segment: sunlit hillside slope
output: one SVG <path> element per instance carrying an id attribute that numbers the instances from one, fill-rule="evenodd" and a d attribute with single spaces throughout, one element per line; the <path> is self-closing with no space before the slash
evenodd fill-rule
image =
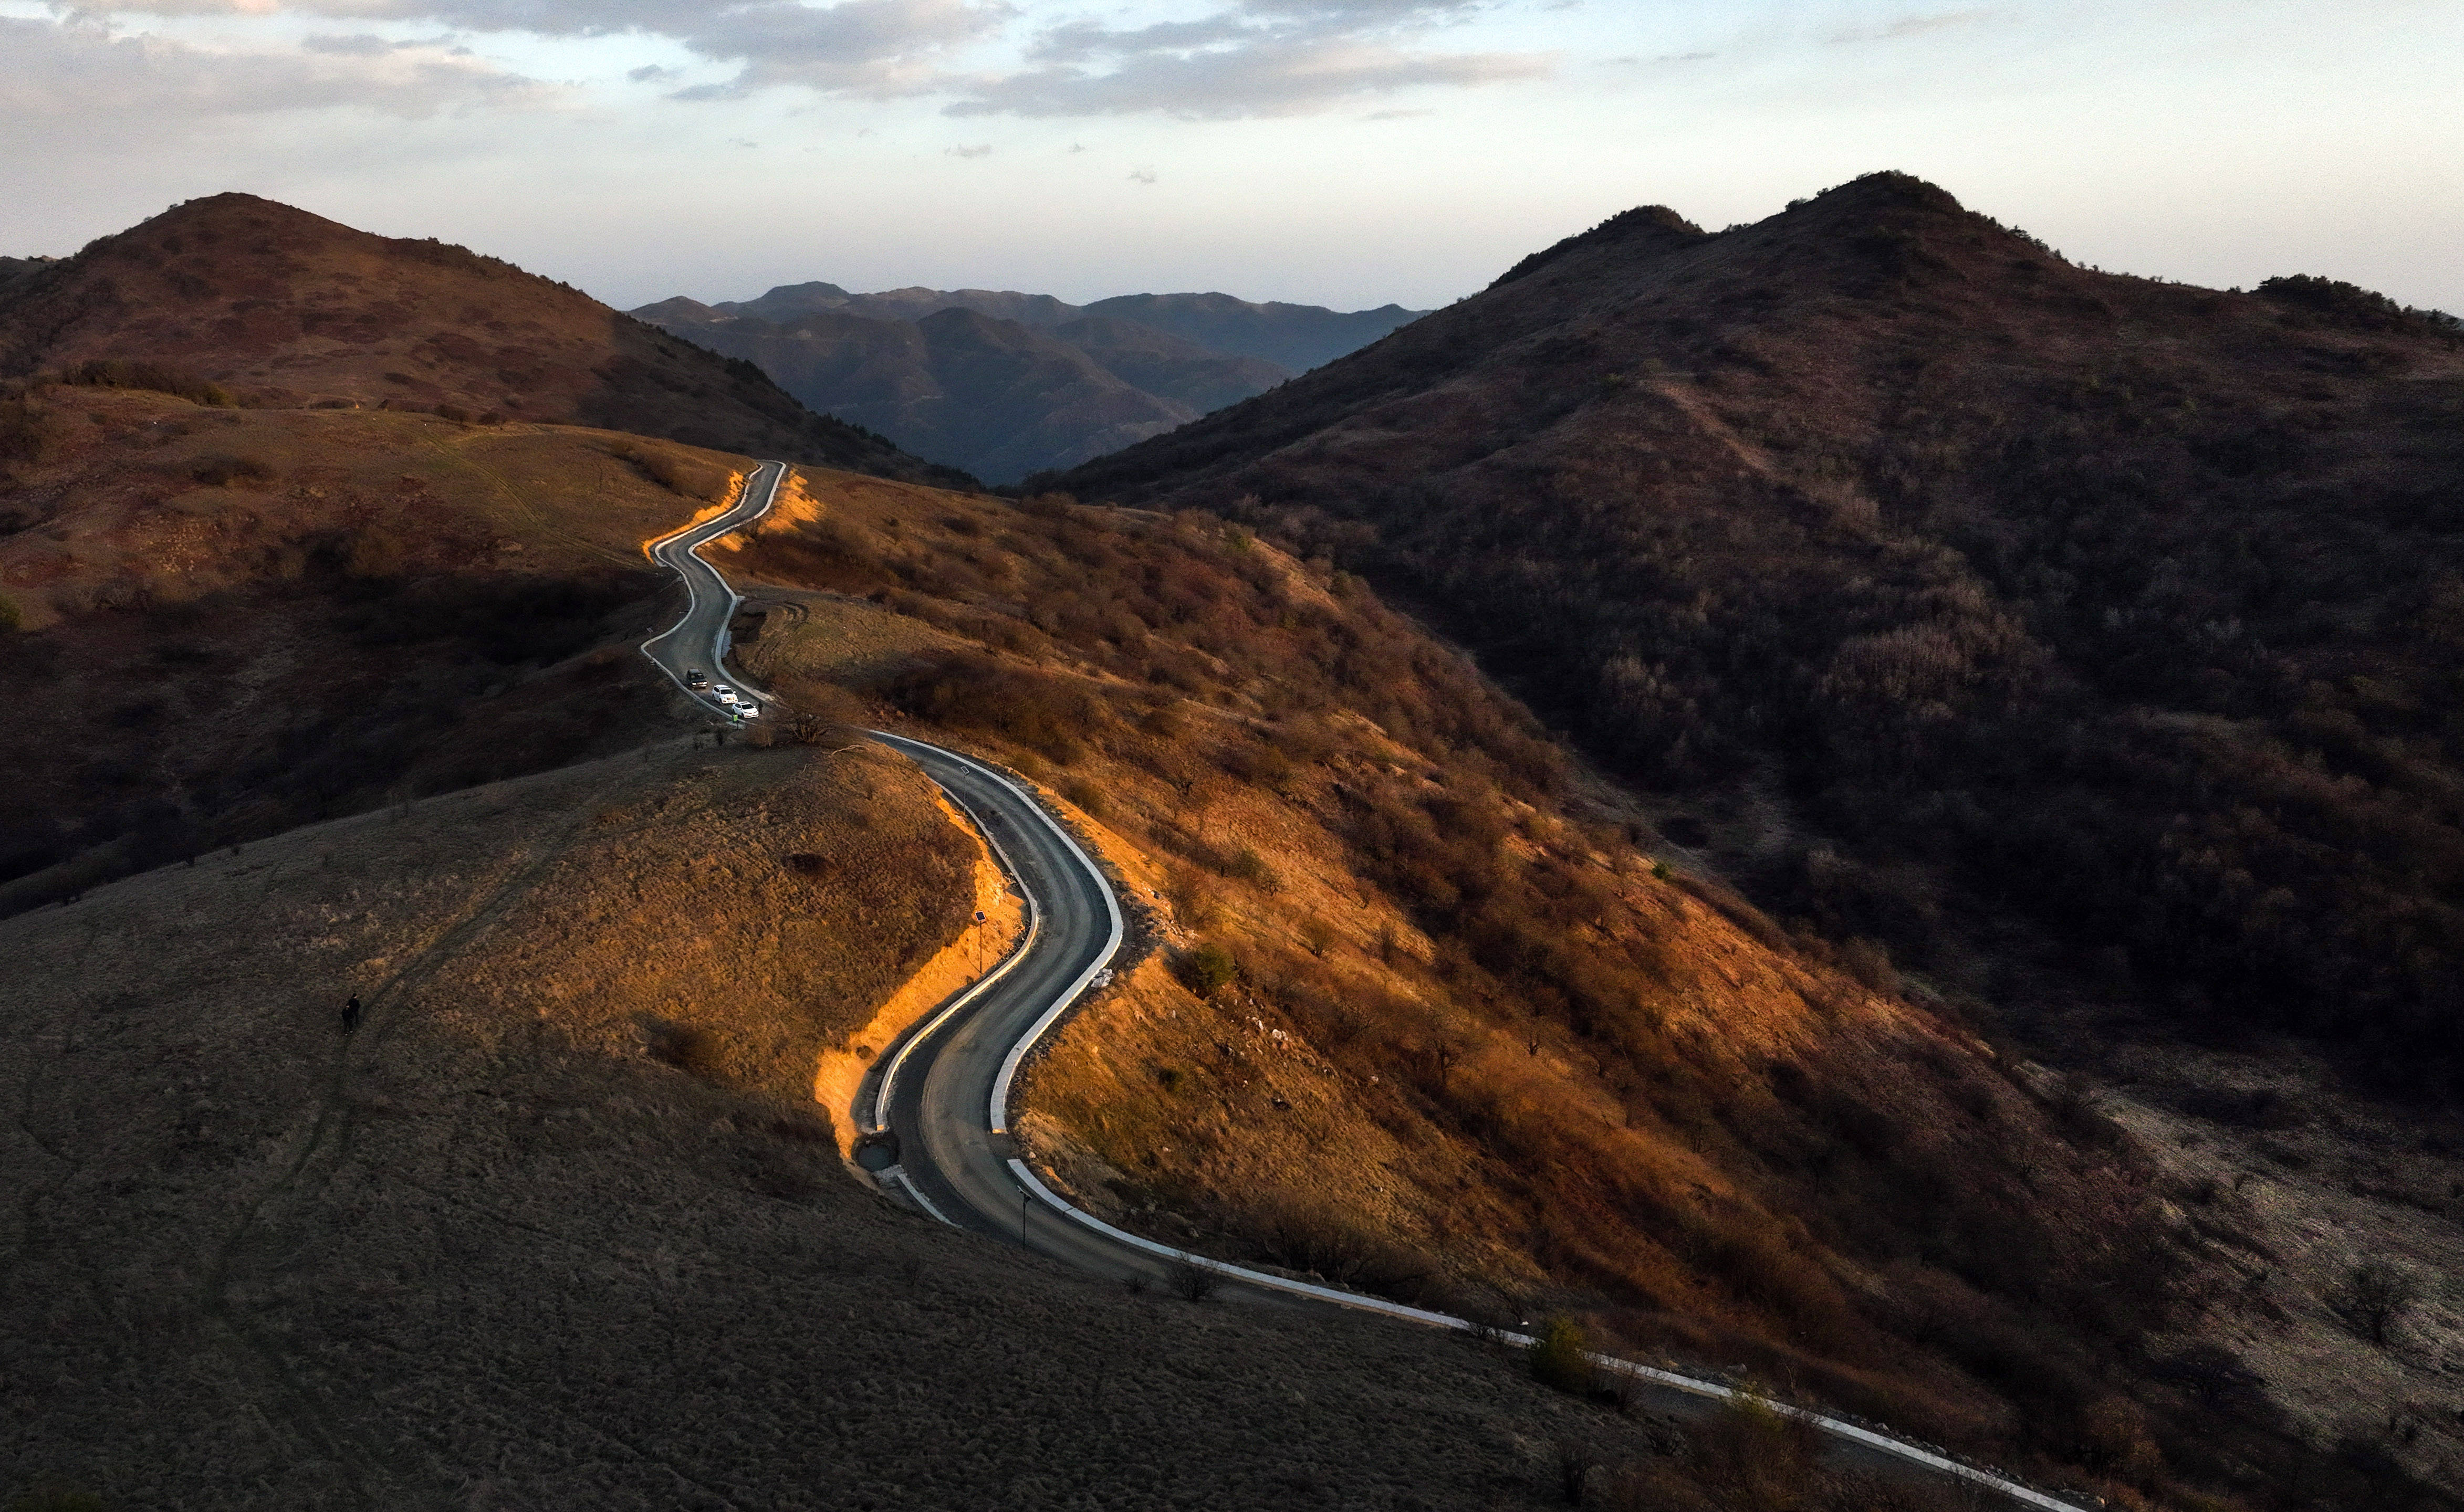
<path id="1" fill-rule="evenodd" d="M 2205 1396 L 2167 1363 L 2200 1346 L 2207 1313 L 2239 1278 L 2231 1201 L 2192 1216 L 2157 1186 L 2146 1161 L 2071 1087 L 2023 1069 L 1932 995 L 1905 989 L 1872 946 L 1783 931 L 1716 883 L 1656 864 L 1620 796 L 1573 768 L 1516 707 L 1353 579 L 1210 522 L 1030 499 L 1023 508 L 838 474 L 715 559 L 756 594 L 746 665 L 804 711 L 907 727 L 1001 758 L 1045 786 L 1118 866 L 1153 952 L 1074 1023 L 1027 1084 L 1024 1129 L 1054 1175 L 1089 1204 L 1171 1239 L 1486 1315 L 1579 1314 L 1604 1340 L 1782 1382 L 1807 1395 L 2117 1495 L 2267 1482 L 2317 1460 L 2286 1425 Z"/>

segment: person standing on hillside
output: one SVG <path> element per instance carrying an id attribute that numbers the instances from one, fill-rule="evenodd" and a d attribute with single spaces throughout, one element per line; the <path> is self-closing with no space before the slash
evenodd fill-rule
<path id="1" fill-rule="evenodd" d="M 361 1021 L 363 1011 L 361 998 L 355 994 L 348 998 L 341 1015 L 341 1025 L 343 1032 L 347 1035 L 355 1031 Z"/>

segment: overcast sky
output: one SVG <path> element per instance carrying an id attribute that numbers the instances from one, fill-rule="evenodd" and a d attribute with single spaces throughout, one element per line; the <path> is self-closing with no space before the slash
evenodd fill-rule
<path id="1" fill-rule="evenodd" d="M 65 252 L 188 197 L 243 188 L 369 230 L 466 243 L 627 306 L 671 295 L 744 298 L 782 281 L 1019 288 L 1081 300 L 1120 293 L 1206 290 L 1336 305 L 1437 304 L 1476 290 L 1522 254 L 1633 205 L 1661 202 L 1715 230 L 1877 167 L 1911 170 L 2087 263 L 2225 287 L 2294 271 L 2347 277 L 2414 303 L 2464 310 L 2464 10 L 2455 0 L 1157 0 L 1102 6 L 1019 0 L 161 0 L 130 5 L 0 0 L 0 253 Z"/>

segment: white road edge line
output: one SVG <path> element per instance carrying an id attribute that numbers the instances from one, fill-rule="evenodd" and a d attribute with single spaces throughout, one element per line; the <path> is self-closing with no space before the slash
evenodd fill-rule
<path id="1" fill-rule="evenodd" d="M 1066 1201 L 1040 1180 L 1022 1159 L 1012 1156 L 1007 1163 L 1016 1180 L 1047 1207 L 1074 1222 L 1139 1251 L 1202 1269 L 1244 1284 L 1455 1331 L 1475 1331 L 1470 1320 L 1265 1273 L 1176 1249 L 1124 1231 Z M 2080 1508 L 2000 1477 L 1863 1428 L 1802 1408 L 1755 1396 L 1729 1387 L 1596 1353 L 1587 1355 L 1596 1365 L 1692 1393 L 1722 1400 L 1749 1399 L 1828 1433 L 1991 1490 L 2046 1512 L 2084 1512 Z M 1075 840 L 1033 798 L 999 773 L 958 753 L 945 753 L 1016 793 L 1063 841 L 1104 896 L 1111 922 L 1111 938 L 1093 965 L 1067 988 L 1010 1049 L 995 1086 L 988 1113 L 991 1132 L 1003 1134 L 1008 1089 L 1017 1067 L 1118 950 L 1124 932 L 1122 915 L 1111 886 Z M 1535 1342 L 1530 1336 L 1506 1332 L 1504 1341 L 1525 1348 Z"/>
<path id="2" fill-rule="evenodd" d="M 886 1183 L 894 1183 L 927 1215 L 946 1226 L 959 1228 L 928 1198 L 919 1186 L 904 1171 L 902 1166 L 893 1166 L 881 1172 L 881 1179 Z"/>
<path id="3" fill-rule="evenodd" d="M 1125 937 L 1125 920 L 1111 885 L 1073 836 L 1045 811 L 1040 802 L 1001 773 L 970 757 L 887 732 L 867 732 L 892 741 L 925 746 L 956 760 L 1014 794 L 1055 835 L 1095 882 L 1097 891 L 1104 901 L 1110 924 L 1108 940 L 1091 963 L 1057 996 L 1044 1013 L 1011 1047 L 998 1074 L 988 1102 L 988 1129 L 996 1135 L 1006 1134 L 1007 1101 L 1014 1078 L 1024 1059 L 1115 956 Z M 1001 858 L 1023 893 L 1032 896 L 1004 853 Z"/>
<path id="4" fill-rule="evenodd" d="M 891 1103 L 895 1080 L 911 1054 L 950 1019 L 1019 966 L 1042 931 L 1042 909 L 1022 882 L 1018 888 L 1025 900 L 1028 912 L 1028 930 L 1001 962 L 922 1025 L 906 1036 L 876 1085 L 867 1132 L 874 1132 L 889 1127 Z M 945 788 L 940 789 L 974 822 L 995 853 L 1004 874 L 1016 879 L 1017 869 L 981 818 L 957 795 Z"/>
<path id="5" fill-rule="evenodd" d="M 1979 1486 L 2045 1512 L 2086 1512 L 2083 1508 L 1988 1472 L 1852 1423 L 1720 1384 L 1605 1355 L 1587 1354 L 1595 1365 L 1683 1391 L 1719 1400 L 1750 1400 L 1837 1436 Z M 1201 1269 L 1251 1286 L 1455 1331 L 1479 1331 L 1469 1320 L 1261 1272 L 1180 1250 L 1128 1233 L 1070 1204 L 1049 1189 L 1021 1158 L 1010 1157 L 1006 1164 L 1023 1188 L 1062 1216 L 1133 1249 Z M 918 746 L 957 761 L 1013 793 L 1053 832 L 1094 882 L 1111 918 L 1108 941 L 1093 962 L 1065 989 L 1010 1049 L 998 1075 L 988 1109 L 989 1132 L 1005 1134 L 1007 1096 L 1021 1063 L 1116 954 L 1125 935 L 1124 919 L 1113 888 L 1079 843 L 1030 795 L 1003 775 L 970 756 L 889 732 L 866 732 L 892 743 Z M 955 793 L 948 795 L 970 815 L 1030 907 L 1030 933 L 1003 963 L 935 1017 L 931 1027 L 911 1037 L 875 1092 L 875 1128 L 886 1127 L 879 1118 L 899 1064 L 932 1031 L 1019 963 L 1041 926 L 1041 908 L 992 832 Z M 924 1212 L 946 1226 L 959 1227 L 931 1202 L 899 1166 L 881 1173 L 900 1186 Z M 767 498 L 749 520 L 768 512 L 787 469 L 778 463 Z M 1511 1346 L 1529 1347 L 1532 1336 L 1504 1331 L 1496 1336 Z M 716 567 L 702 561 L 730 592 L 731 607 L 741 600 Z M 681 530 L 651 544 L 652 553 L 685 533 Z M 642 644 L 643 654 L 681 625 Z M 689 600 L 688 622 L 698 598 Z"/>
<path id="6" fill-rule="evenodd" d="M 1023 1160 L 1012 1156 L 1007 1163 L 1018 1182 L 1054 1212 L 1117 1242 L 1156 1257 L 1196 1267 L 1244 1284 L 1455 1331 L 1478 1332 L 1478 1326 L 1463 1318 L 1265 1273 L 1172 1247 L 1118 1228 L 1074 1206 L 1050 1190 Z M 2080 1508 L 2023 1485 L 1852 1423 L 1731 1387 L 1606 1355 L 1587 1352 L 1586 1357 L 1597 1366 L 1694 1394 L 1721 1400 L 1749 1400 L 1838 1436 L 1970 1482 L 2048 1512 L 2084 1512 Z M 1528 1348 L 1537 1341 L 1530 1335 L 1501 1330 L 1495 1337 L 1511 1346 Z"/>
<path id="7" fill-rule="evenodd" d="M 698 555 L 699 547 L 762 516 L 771 510 L 789 469 L 784 462 L 763 462 L 747 475 L 746 496 L 763 468 L 775 468 L 760 508 L 740 519 L 733 517 L 744 503 L 712 520 L 690 524 L 649 542 L 646 549 L 654 560 L 670 566 L 687 584 L 689 599 L 686 614 L 676 624 L 640 643 L 637 649 L 690 697 L 709 708 L 701 693 L 686 685 L 679 676 L 651 653 L 650 647 L 675 635 L 693 622 L 699 603 L 698 589 L 693 576 L 666 561 L 661 554 L 670 544 L 698 529 L 711 533 L 686 550 L 729 591 L 729 615 L 743 599 L 735 592 L 725 574 Z M 724 645 L 714 645 L 714 674 L 720 670 L 728 647 Z M 744 681 L 743 686 L 758 701 L 770 702 L 773 696 Z M 727 633 L 723 624 L 720 634 L 723 640 Z"/>

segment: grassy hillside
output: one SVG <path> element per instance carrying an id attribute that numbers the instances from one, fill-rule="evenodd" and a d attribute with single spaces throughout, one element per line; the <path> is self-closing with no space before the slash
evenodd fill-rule
<path id="1" fill-rule="evenodd" d="M 662 727 L 669 690 L 629 646 L 669 615 L 670 584 L 640 545 L 724 497 L 743 460 L 611 433 L 517 424 L 484 427 L 415 413 L 216 407 L 151 390 L 54 384 L 25 396 L 33 443 L 21 449 L 0 501 L 0 587 L 15 627 L 0 631 L 0 676 L 20 717 L 0 730 L 0 758 L 13 778 L 0 800 L 0 906 L 16 908 L 73 892 L 93 880 L 325 817 L 625 748 Z"/>
<path id="2" fill-rule="evenodd" d="M 966 844 L 913 768 L 882 753 L 667 747 L 303 830 L 99 889 L 77 904 L 0 922 L 11 1007 L 0 1025 L 0 1496 L 99 1497 L 105 1507 L 823 1508 L 1287 1506 L 1504 1510 L 1561 1504 L 1570 1473 L 1606 1497 L 1772 1487 L 1824 1508 L 1937 1505 L 1810 1468 L 1788 1436 L 1748 1420 L 1692 1430 L 1586 1406 L 1469 1342 L 1365 1319 L 1132 1296 L 894 1209 L 847 1178 L 797 1075 L 964 919 Z M 810 852 L 846 863 L 822 876 L 790 861 Z"/>
<path id="3" fill-rule="evenodd" d="M 1499 674 L 1618 771 L 1666 796 L 1669 837 L 1721 858 L 1771 911 L 1837 937 L 1867 936 L 1947 988 L 2010 1004 L 2124 1003 L 2211 1038 L 2286 1027 L 2338 1041 L 2387 1083 L 2452 1091 L 2464 1074 L 2464 727 L 2454 718 L 2464 622 L 2464 340 L 2454 323 L 2322 278 L 2279 278 L 2250 294 L 2210 291 L 2085 270 L 1910 178 L 1879 174 L 1713 236 L 1662 210 L 1635 211 L 1528 260 L 1489 289 L 1318 373 L 1060 480 L 1085 497 L 1223 510 L 1426 603 Z"/>
<path id="4" fill-rule="evenodd" d="M 992 753 L 1043 784 L 1113 861 L 1149 920 L 1155 951 L 1074 1023 L 1028 1083 L 1026 1130 L 1053 1172 L 1090 1205 L 1175 1240 L 1492 1316 L 1569 1312 L 1618 1346 L 1750 1371 L 1822 1400 L 2125 1497 L 2325 1473 L 2287 1425 L 2216 1408 L 2167 1363 L 2195 1344 L 2236 1273 L 2230 1205 L 2192 1216 L 2165 1199 L 2145 1160 L 2073 1088 L 2025 1072 L 1931 994 L 1906 994 L 1880 951 L 1787 933 L 1717 884 L 1654 865 L 1617 793 L 1573 770 L 1518 709 L 1348 577 L 1211 523 L 1037 500 L 1017 508 L 840 475 L 720 560 L 735 578 L 769 583 L 747 664 L 804 710 L 868 719 L 901 716 L 931 736 Z M 2444 1504 L 2389 1466 L 2374 1493 Z"/>
<path id="5" fill-rule="evenodd" d="M 0 284 L 0 379 L 151 363 L 188 371 L 248 405 L 387 407 L 604 427 L 739 451 L 961 485 L 964 475 L 917 461 L 869 433 L 806 410 L 749 362 L 731 362 L 610 309 L 574 289 L 454 245 L 370 235 L 275 202 L 240 193 L 187 201 L 136 227 Z"/>

